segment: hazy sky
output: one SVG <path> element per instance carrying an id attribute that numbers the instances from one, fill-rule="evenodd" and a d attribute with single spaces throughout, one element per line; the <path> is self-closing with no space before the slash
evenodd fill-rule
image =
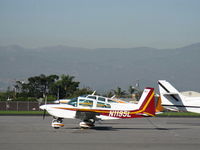
<path id="1" fill-rule="evenodd" d="M 64 45 L 80 47 L 93 48 L 118 47 L 131 47 L 146 46 L 158 48 L 172 48 L 179 47 L 198 42 L 200 42 L 200 0 L 0 0 L 0 45 L 18 44 L 27 47 L 34 47 L 58 45 Z"/>

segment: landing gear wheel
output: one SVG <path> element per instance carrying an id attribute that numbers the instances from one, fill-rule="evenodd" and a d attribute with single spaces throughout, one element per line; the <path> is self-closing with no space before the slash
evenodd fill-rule
<path id="1" fill-rule="evenodd" d="M 85 129 L 89 129 L 95 126 L 95 124 L 94 126 L 95 120 L 92 121 L 88 120 L 90 121 L 86 120 L 79 123 L 80 128 Z"/>
<path id="2" fill-rule="evenodd" d="M 61 127 L 54 127 L 54 129 L 59 129 Z"/>
<path id="3" fill-rule="evenodd" d="M 59 119 L 53 119 L 52 122 L 52 127 L 56 129 L 60 129 L 59 128 L 64 126 L 63 122 L 62 124 L 63 120 L 62 118 L 57 118 Z"/>

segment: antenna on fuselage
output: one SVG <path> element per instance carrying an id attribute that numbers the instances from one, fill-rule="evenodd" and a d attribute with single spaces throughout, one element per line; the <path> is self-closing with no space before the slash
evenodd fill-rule
<path id="1" fill-rule="evenodd" d="M 110 98 L 112 99 L 115 98 L 116 95 L 114 95 Z"/>
<path id="2" fill-rule="evenodd" d="M 96 93 L 96 89 L 95 91 L 90 95 L 94 95 Z"/>

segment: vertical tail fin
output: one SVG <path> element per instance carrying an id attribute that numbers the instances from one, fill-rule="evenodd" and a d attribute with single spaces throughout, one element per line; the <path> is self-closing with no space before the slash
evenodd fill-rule
<path id="1" fill-rule="evenodd" d="M 155 101 L 154 92 L 154 88 L 145 88 L 140 99 L 138 104 L 139 108 L 140 111 L 141 109 L 141 112 L 149 116 L 154 116 L 155 114 Z"/>
<path id="2" fill-rule="evenodd" d="M 169 101 L 167 100 L 172 101 L 176 101 L 176 102 L 180 101 L 181 94 L 180 94 L 178 90 L 173 87 L 170 83 L 164 80 L 159 80 L 158 82 L 159 90 L 162 102 L 163 101 Z M 167 97 L 169 98 L 166 98 Z"/>
<path id="3" fill-rule="evenodd" d="M 179 94 L 179 91 L 173 87 L 170 83 L 165 80 L 159 80 L 158 82 L 160 93 L 165 94 Z"/>
<path id="4" fill-rule="evenodd" d="M 159 80 L 158 83 L 160 95 L 162 103 L 163 106 L 168 109 L 172 110 L 176 110 L 179 108 L 173 107 L 179 105 L 183 105 L 182 98 L 183 100 L 183 95 L 168 82 L 165 80 Z"/>

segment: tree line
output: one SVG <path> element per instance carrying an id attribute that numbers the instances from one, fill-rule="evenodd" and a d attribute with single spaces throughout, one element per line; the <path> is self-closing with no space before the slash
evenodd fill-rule
<path id="1" fill-rule="evenodd" d="M 65 75 L 64 74 L 60 76 L 54 74 L 52 75 L 46 75 L 42 74 L 38 76 L 29 77 L 26 81 L 16 81 L 12 89 L 11 90 L 10 86 L 6 92 L 1 92 L 0 95 L 0 100 L 4 100 L 23 101 L 31 101 L 42 100 L 45 98 L 50 101 L 52 100 L 75 97 L 86 94 L 90 94 L 94 91 L 88 87 L 84 88 L 79 87 L 80 83 L 79 81 L 75 81 L 75 76 Z M 137 98 L 141 95 L 141 91 L 136 88 L 133 88 L 131 85 L 128 90 L 128 92 L 124 90 L 123 90 L 119 87 L 116 88 L 118 89 L 108 91 L 103 95 L 110 97 L 114 95 L 119 98 L 122 97 L 131 97 L 131 95 L 135 93 Z"/>

